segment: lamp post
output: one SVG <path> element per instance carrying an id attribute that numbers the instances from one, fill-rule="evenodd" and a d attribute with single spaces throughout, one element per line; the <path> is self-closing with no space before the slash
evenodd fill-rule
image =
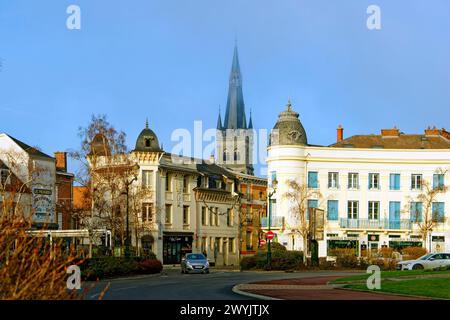
<path id="1" fill-rule="evenodd" d="M 271 231 L 271 223 L 272 207 L 272 203 L 271 199 L 274 194 L 275 194 L 277 187 L 277 181 L 275 178 L 272 182 L 272 189 L 269 193 L 268 195 L 269 203 L 268 225 L 268 231 Z M 267 261 L 268 270 L 269 269 L 271 269 L 271 239 L 268 239 Z"/>
<path id="2" fill-rule="evenodd" d="M 121 193 L 126 195 L 126 232 L 125 251 L 125 257 L 130 257 L 130 247 L 129 226 L 129 187 L 133 182 L 137 180 L 137 176 L 136 171 L 140 168 L 137 164 L 133 166 L 134 172 L 134 176 L 131 180 L 127 180 L 124 182 L 125 186 L 125 192 Z"/>

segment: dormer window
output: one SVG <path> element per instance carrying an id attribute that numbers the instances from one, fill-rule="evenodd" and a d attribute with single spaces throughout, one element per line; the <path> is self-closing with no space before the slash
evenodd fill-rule
<path id="1" fill-rule="evenodd" d="M 145 138 L 145 147 L 149 148 L 151 145 L 151 143 L 150 138 Z"/>

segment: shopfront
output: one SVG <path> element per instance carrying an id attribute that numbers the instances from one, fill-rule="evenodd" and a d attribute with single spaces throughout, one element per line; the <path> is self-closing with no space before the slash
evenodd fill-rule
<path id="1" fill-rule="evenodd" d="M 418 240 L 406 240 L 408 241 L 400 240 L 390 240 L 389 243 L 389 247 L 395 250 L 396 251 L 400 251 L 405 248 L 408 247 L 422 247 L 422 241 Z"/>
<path id="2" fill-rule="evenodd" d="M 177 264 L 181 263 L 181 259 L 185 254 L 193 252 L 192 251 L 193 233 L 189 232 L 184 233 L 182 232 L 163 232 L 163 264 Z"/>
<path id="3" fill-rule="evenodd" d="M 330 256 L 334 256 L 333 252 L 337 249 L 352 249 L 355 251 L 355 255 L 359 255 L 358 245 L 359 247 L 359 242 L 358 240 L 342 239 L 334 239 L 330 240 L 327 240 L 327 255 Z"/>

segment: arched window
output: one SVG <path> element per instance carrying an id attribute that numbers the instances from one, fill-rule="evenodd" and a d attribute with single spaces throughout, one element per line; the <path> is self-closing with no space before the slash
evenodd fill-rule
<path id="1" fill-rule="evenodd" d="M 146 138 L 145 141 L 145 147 L 150 147 L 151 146 L 151 142 L 149 138 Z"/>
<path id="2" fill-rule="evenodd" d="M 228 151 L 224 150 L 223 155 L 223 161 L 228 161 L 230 159 Z"/>
<path id="3" fill-rule="evenodd" d="M 236 149 L 235 148 L 234 155 L 234 161 L 239 161 L 240 159 L 240 154 L 238 150 Z"/>

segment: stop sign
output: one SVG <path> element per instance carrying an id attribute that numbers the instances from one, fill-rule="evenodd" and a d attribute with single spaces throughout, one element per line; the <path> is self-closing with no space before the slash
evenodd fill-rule
<path id="1" fill-rule="evenodd" d="M 272 240 L 274 237 L 274 233 L 272 231 L 268 231 L 266 235 L 266 237 L 268 240 Z"/>
<path id="2" fill-rule="evenodd" d="M 260 241 L 260 246 L 264 246 L 266 244 L 266 240 L 262 239 Z"/>

